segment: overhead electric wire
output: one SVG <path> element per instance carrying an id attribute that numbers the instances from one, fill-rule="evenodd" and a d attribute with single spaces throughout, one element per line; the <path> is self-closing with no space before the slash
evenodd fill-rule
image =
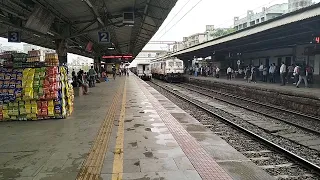
<path id="1" fill-rule="evenodd" d="M 161 36 L 157 39 L 159 40 L 161 38 L 168 32 L 176 25 L 189 13 L 202 1 L 204 0 L 201 0 L 199 1 L 190 9 L 174 24 Z"/>
<path id="2" fill-rule="evenodd" d="M 193 9 L 203 0 L 201 0 L 196 4 L 194 5 L 196 6 L 194 6 L 178 21 L 168 30 L 157 39 L 158 40 L 161 38 L 168 32 L 179 22 Z M 254 10 L 258 9 L 259 8 L 263 7 L 272 3 L 273 2 L 278 1 L 280 0 L 272 0 L 267 3 L 263 5 L 261 5 L 253 9 Z M 246 13 L 244 14 L 238 15 L 241 16 L 246 15 Z M 224 23 L 222 24 L 221 24 L 218 26 L 225 25 L 225 23 Z M 174 18 L 169 21 L 171 22 Z M 160 32 L 164 30 L 162 28 L 162 30 Z M 188 0 L 187 4 L 189 2 Z M 167 26 L 169 23 L 166 25 Z M 181 9 L 183 9 L 182 7 Z"/>
<path id="3" fill-rule="evenodd" d="M 164 28 L 157 32 L 157 33 L 161 33 L 162 31 L 166 29 L 166 28 L 177 16 L 183 9 L 191 0 L 189 0 L 182 6 L 184 7 L 181 7 L 179 11 L 172 17 L 174 18 L 170 18 L 172 19 L 166 24 Z"/>

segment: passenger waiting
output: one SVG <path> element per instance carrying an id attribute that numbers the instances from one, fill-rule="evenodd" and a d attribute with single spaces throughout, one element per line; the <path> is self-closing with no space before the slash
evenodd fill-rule
<path id="1" fill-rule="evenodd" d="M 232 68 L 229 66 L 227 69 L 227 79 L 230 80 L 231 80 L 232 72 Z"/>
<path id="2" fill-rule="evenodd" d="M 216 67 L 216 78 L 219 78 L 220 77 L 220 73 L 219 75 L 220 71 L 219 67 Z"/>
<path id="3" fill-rule="evenodd" d="M 293 64 L 289 66 L 288 69 L 287 79 L 287 83 L 291 83 L 291 79 L 292 79 L 294 71 L 294 65 Z"/>
<path id="4" fill-rule="evenodd" d="M 269 78 L 271 83 L 275 83 L 275 68 L 274 64 L 271 64 L 269 70 L 269 74 L 270 78 Z"/>
<path id="5" fill-rule="evenodd" d="M 261 65 L 259 67 L 259 76 L 261 81 L 263 81 L 263 72 L 264 66 L 261 62 Z"/>
<path id="6" fill-rule="evenodd" d="M 280 68 L 280 74 L 281 84 L 282 86 L 285 85 L 286 81 L 285 79 L 286 75 L 286 66 L 284 62 L 282 62 L 282 64 Z"/>
<path id="7" fill-rule="evenodd" d="M 263 80 L 262 78 L 263 82 L 267 82 L 268 68 L 265 66 L 263 69 Z"/>

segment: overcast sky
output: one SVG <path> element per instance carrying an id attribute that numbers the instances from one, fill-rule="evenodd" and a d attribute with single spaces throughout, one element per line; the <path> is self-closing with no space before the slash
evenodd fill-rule
<path id="1" fill-rule="evenodd" d="M 178 0 L 175 7 L 172 10 L 167 18 L 162 25 L 159 30 L 152 39 L 152 41 L 182 41 L 183 37 L 186 37 L 196 33 L 205 32 L 205 25 L 215 25 L 216 28 L 230 27 L 233 25 L 233 21 L 234 17 L 239 16 L 240 18 L 246 16 L 247 10 L 254 10 L 254 12 L 261 12 L 263 7 L 269 7 L 275 4 L 286 3 L 289 1 L 287 0 Z M 202 1 L 191 11 L 179 22 L 178 22 L 181 17 L 183 17 L 198 1 Z M 145 49 L 154 49 L 161 45 L 146 45 Z M 180 10 L 188 1 L 188 4 L 179 12 Z M 319 2 L 320 0 L 312 0 L 315 2 Z M 160 46 L 164 48 L 167 45 L 162 45 Z M 169 29 L 172 27 L 170 31 Z"/>

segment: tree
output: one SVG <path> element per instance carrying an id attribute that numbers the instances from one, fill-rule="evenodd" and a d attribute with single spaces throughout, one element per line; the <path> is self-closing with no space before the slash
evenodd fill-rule
<path id="1" fill-rule="evenodd" d="M 214 32 L 209 35 L 213 37 L 216 38 L 229 34 L 233 32 L 235 32 L 234 28 L 217 28 Z"/>

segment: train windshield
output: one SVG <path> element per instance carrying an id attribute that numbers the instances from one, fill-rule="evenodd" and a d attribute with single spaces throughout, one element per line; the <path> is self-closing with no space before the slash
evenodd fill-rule
<path id="1" fill-rule="evenodd" d="M 182 66 L 182 62 L 176 62 L 176 66 Z"/>
<path id="2" fill-rule="evenodd" d="M 168 65 L 170 66 L 174 66 L 174 62 L 169 62 Z"/>

